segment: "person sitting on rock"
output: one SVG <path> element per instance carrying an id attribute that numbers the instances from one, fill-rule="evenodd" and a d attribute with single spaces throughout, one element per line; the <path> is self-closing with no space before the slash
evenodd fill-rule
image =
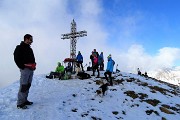
<path id="1" fill-rule="evenodd" d="M 67 67 L 65 68 L 65 72 L 68 73 L 68 72 L 72 73 L 72 69 L 73 71 L 71 63 L 69 62 Z"/>
<path id="2" fill-rule="evenodd" d="M 137 68 L 138 75 L 141 75 L 141 72 L 139 68 Z"/>
<path id="3" fill-rule="evenodd" d="M 51 72 L 49 76 L 46 76 L 46 78 L 48 78 L 52 79 L 54 75 L 54 78 L 59 78 L 59 81 L 64 74 L 65 70 L 64 71 L 64 66 L 60 64 L 62 63 L 58 62 L 58 66 L 56 67 L 55 72 Z"/>

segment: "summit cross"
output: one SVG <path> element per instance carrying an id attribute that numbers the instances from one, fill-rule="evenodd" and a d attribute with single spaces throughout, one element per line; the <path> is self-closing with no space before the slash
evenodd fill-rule
<path id="1" fill-rule="evenodd" d="M 83 30 L 85 31 L 78 31 L 77 33 L 76 26 L 76 22 L 74 20 L 73 18 L 73 21 L 71 23 L 71 33 L 63 34 L 62 33 L 62 38 L 60 38 L 64 40 L 65 39 L 70 39 L 70 58 L 72 59 L 76 59 L 76 48 L 77 38 L 87 36 L 87 31 Z"/>

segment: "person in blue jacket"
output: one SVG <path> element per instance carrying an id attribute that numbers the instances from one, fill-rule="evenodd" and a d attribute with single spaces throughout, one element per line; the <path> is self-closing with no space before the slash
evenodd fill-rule
<path id="1" fill-rule="evenodd" d="M 102 51 L 98 58 L 98 63 L 100 67 L 100 70 L 103 71 L 104 71 L 104 60 L 103 53 Z"/>
<path id="2" fill-rule="evenodd" d="M 78 65 L 79 63 L 83 72 L 84 72 L 83 65 L 82 66 L 83 61 L 83 57 L 80 51 L 78 51 L 78 54 L 76 58 Z"/>
<path id="3" fill-rule="evenodd" d="M 110 82 L 110 85 L 113 86 L 112 77 L 113 68 L 115 63 L 113 59 L 112 61 L 111 53 L 108 57 L 107 68 L 105 74 L 104 72 L 105 79 L 109 82 Z M 109 77 L 110 81 L 108 79 L 107 74 Z"/>

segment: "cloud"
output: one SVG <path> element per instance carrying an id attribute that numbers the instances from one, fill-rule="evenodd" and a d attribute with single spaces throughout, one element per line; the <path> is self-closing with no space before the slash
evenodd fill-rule
<path id="1" fill-rule="evenodd" d="M 165 47 L 163 48 L 161 48 L 158 53 L 156 57 L 155 58 L 156 64 L 160 66 L 161 67 L 170 67 L 174 65 L 175 61 L 180 59 L 180 50 L 179 48 L 175 48 Z"/>
<path id="2" fill-rule="evenodd" d="M 95 0 L 75 0 L 76 4 L 72 4 L 70 0 L 33 0 L 27 1 L 17 0 L 12 2 L 11 0 L 2 0 L 0 3 L 0 26 L 1 30 L 0 34 L 1 38 L 0 50 L 1 60 L 0 65 L 3 72 L 0 73 L 0 87 L 8 84 L 19 79 L 20 76 L 19 71 L 13 60 L 13 52 L 16 46 L 23 40 L 23 36 L 27 33 L 32 34 L 34 41 L 32 45 L 36 59 L 37 64 L 37 68 L 34 74 L 47 74 L 55 69 L 58 61 L 62 62 L 66 58 L 70 56 L 70 40 L 61 40 L 61 34 L 68 33 L 70 32 L 70 22 L 75 19 L 77 26 L 77 31 L 86 30 L 88 36 L 77 39 L 77 51 L 81 51 L 81 52 L 84 57 L 84 65 L 89 63 L 90 61 L 89 57 L 93 49 L 96 48 L 98 52 L 104 51 L 105 65 L 106 67 L 106 58 L 108 54 L 112 54 L 113 58 L 118 66 L 120 70 L 124 71 L 131 72 L 135 71 L 137 67 L 147 70 L 163 66 L 169 66 L 173 65 L 176 60 L 178 60 L 179 50 L 178 48 L 163 48 L 159 50 L 157 54 L 153 56 L 148 54 L 143 47 L 143 45 L 136 44 L 132 44 L 133 42 L 125 43 L 128 41 L 132 41 L 133 35 L 137 33 L 138 27 L 138 21 L 140 21 L 141 16 L 140 14 L 133 16 L 128 16 L 121 19 L 116 17 L 116 20 L 120 20 L 117 24 L 113 23 L 116 28 L 109 29 L 110 25 L 104 25 L 102 18 L 102 14 L 106 14 L 104 12 L 105 8 L 103 8 L 101 1 Z M 115 36 L 112 42 L 111 37 L 111 33 L 113 37 Z M 113 42 L 117 46 L 111 46 Z M 119 29 L 121 36 L 118 36 Z M 122 51 L 121 48 L 126 44 Z M 115 32 L 112 32 L 112 29 L 115 29 Z"/>
<path id="3" fill-rule="evenodd" d="M 122 69 L 122 71 L 127 71 L 131 72 L 136 73 L 137 68 L 141 68 L 141 69 L 143 72 L 148 71 L 154 71 L 160 68 L 170 67 L 174 66 L 174 63 L 180 59 L 180 49 L 178 48 L 165 47 L 160 49 L 161 50 L 157 51 L 157 54 L 153 55 L 151 55 L 147 53 L 146 52 L 142 45 L 137 45 L 132 45 L 131 46 L 128 50 L 118 54 L 119 53 L 116 53 L 118 57 L 116 57 L 116 61 L 117 61 L 119 65 L 119 69 Z"/>
<path id="4" fill-rule="evenodd" d="M 101 10 L 98 5 L 96 0 L 92 1 L 90 0 L 85 2 L 80 0 L 76 1 L 79 3 L 79 7 L 77 7 L 77 13 L 73 13 L 68 11 L 69 10 L 68 6 L 71 2 L 67 0 L 60 1 L 58 0 L 43 0 L 35 1 L 37 0 L 25 1 L 17 0 L 15 3 L 9 0 L 5 0 L 1 1 L 0 12 L 0 24 L 1 30 L 0 35 L 2 44 L 0 44 L 0 53 L 2 56 L 1 62 L 1 66 L 4 71 L 0 74 L 0 78 L 1 86 L 4 86 L 6 84 L 19 79 L 19 71 L 15 64 L 13 60 L 13 52 L 15 48 L 23 39 L 24 34 L 29 33 L 33 35 L 34 43 L 33 41 L 32 48 L 34 49 L 34 53 L 36 57 L 37 67 L 35 74 L 45 74 L 50 72 L 54 70 L 58 61 L 62 62 L 65 58 L 69 57 L 70 47 L 70 40 L 61 40 L 61 34 L 68 33 L 70 32 L 70 23 L 74 18 L 77 23 L 77 30 L 88 30 L 88 37 L 80 38 L 78 40 L 77 46 L 77 50 L 81 50 L 84 56 L 87 54 L 88 57 L 84 57 L 87 62 L 89 55 L 93 49 L 98 47 L 100 43 L 103 46 L 103 42 L 106 36 L 98 21 L 98 16 Z M 94 28 L 96 28 L 96 32 L 94 32 Z M 80 14 L 77 16 L 78 12 Z"/>

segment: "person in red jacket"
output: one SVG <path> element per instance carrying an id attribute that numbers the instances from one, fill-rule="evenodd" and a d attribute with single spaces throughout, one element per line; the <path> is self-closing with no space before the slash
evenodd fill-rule
<path id="1" fill-rule="evenodd" d="M 93 57 L 93 69 L 92 67 L 93 71 L 93 74 L 90 76 L 95 76 L 95 72 L 97 69 L 98 74 L 97 77 L 100 77 L 99 66 L 98 68 L 99 64 L 98 66 L 98 60 L 97 55 L 93 55 L 94 59 Z"/>
<path id="2" fill-rule="evenodd" d="M 27 100 L 28 96 L 29 90 L 31 86 L 34 71 L 36 68 L 36 64 L 34 54 L 32 48 L 30 47 L 31 43 L 32 45 L 33 39 L 32 35 L 28 34 L 27 33 L 24 37 L 24 41 L 21 42 L 20 45 L 17 45 L 14 51 L 14 60 L 16 64 L 20 70 L 20 86 L 18 94 L 17 107 L 18 108 L 25 109 L 28 107 L 25 105 L 31 105 L 34 103 Z"/>

